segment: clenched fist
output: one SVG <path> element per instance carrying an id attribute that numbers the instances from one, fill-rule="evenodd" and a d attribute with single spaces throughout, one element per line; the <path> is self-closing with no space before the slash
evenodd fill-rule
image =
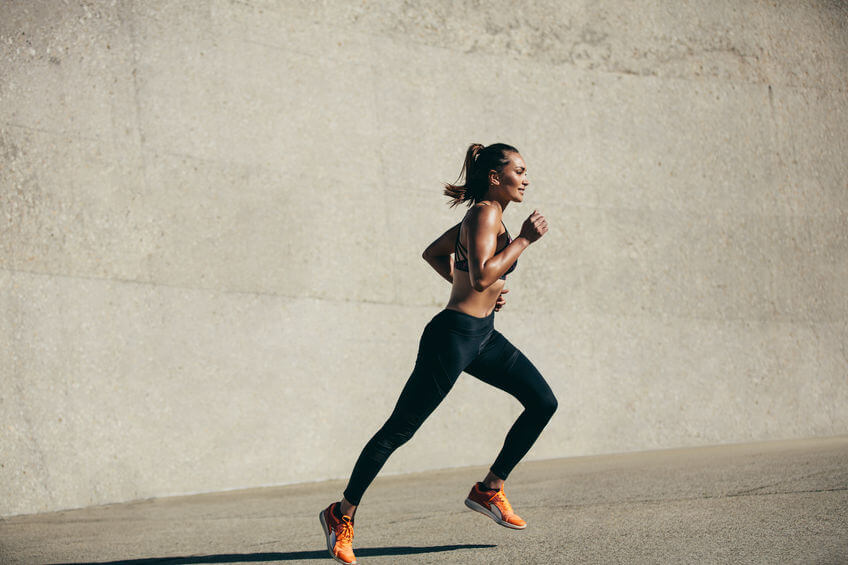
<path id="1" fill-rule="evenodd" d="M 534 210 L 532 214 L 525 220 L 521 228 L 520 237 L 523 237 L 532 243 L 536 241 L 540 238 L 547 232 L 548 228 L 546 220 L 537 210 Z"/>

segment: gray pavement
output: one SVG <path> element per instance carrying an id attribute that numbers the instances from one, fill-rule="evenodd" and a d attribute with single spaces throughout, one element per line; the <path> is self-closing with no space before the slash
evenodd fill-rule
<path id="1" fill-rule="evenodd" d="M 848 437 L 774 442 L 563 459 L 524 463 L 513 473 L 506 491 L 514 507 L 529 523 L 527 530 L 512 532 L 465 508 L 462 502 L 470 485 L 484 475 L 482 466 L 378 478 L 366 495 L 357 516 L 355 548 L 361 564 L 416 563 L 759 563 L 848 564 Z M 137 565 L 158 563 L 330 563 L 317 520 L 318 511 L 339 495 L 343 481 L 326 482 L 151 500 L 45 514 L 13 517 L 0 521 L 0 563 L 128 563 Z"/>

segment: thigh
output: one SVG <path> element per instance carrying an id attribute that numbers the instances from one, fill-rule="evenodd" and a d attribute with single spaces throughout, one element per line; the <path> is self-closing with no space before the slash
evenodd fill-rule
<path id="1" fill-rule="evenodd" d="M 478 356 L 465 370 L 474 377 L 506 392 L 518 399 L 525 406 L 534 403 L 541 399 L 553 396 L 552 391 L 542 375 L 523 353 L 511 343 L 499 332 L 495 331 Z"/>
<path id="2" fill-rule="evenodd" d="M 413 371 L 402 391 L 392 415 L 392 419 L 399 419 L 414 424 L 423 422 L 446 396 L 467 364 L 472 360 L 478 351 L 481 339 L 458 334 L 443 325 L 431 322 L 425 328 L 420 341 L 418 353 Z"/>

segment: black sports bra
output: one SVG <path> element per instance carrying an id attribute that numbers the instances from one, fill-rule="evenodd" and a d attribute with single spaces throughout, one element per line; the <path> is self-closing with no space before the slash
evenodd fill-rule
<path id="1" fill-rule="evenodd" d="M 454 263 L 454 268 L 468 273 L 468 268 L 467 251 L 461 243 L 460 239 L 461 227 L 458 232 L 455 246 Z M 496 250 L 495 254 L 500 253 L 513 241 L 506 227 L 503 223 L 508 242 L 501 248 Z M 517 266 L 517 259 L 504 274 L 500 278 L 501 280 L 505 280 L 507 275 L 514 271 Z"/>

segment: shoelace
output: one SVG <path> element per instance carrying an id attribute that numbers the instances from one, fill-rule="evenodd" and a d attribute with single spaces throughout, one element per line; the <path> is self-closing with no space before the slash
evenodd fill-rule
<path id="1" fill-rule="evenodd" d="M 497 500 L 500 504 L 503 509 L 505 514 L 513 514 L 513 509 L 511 505 L 505 496 L 503 489 L 502 489 L 493 495 L 492 500 Z"/>
<path id="2" fill-rule="evenodd" d="M 353 534 L 353 525 L 347 516 L 343 516 L 342 519 L 336 527 L 336 540 L 342 544 L 348 546 L 352 544 Z"/>

